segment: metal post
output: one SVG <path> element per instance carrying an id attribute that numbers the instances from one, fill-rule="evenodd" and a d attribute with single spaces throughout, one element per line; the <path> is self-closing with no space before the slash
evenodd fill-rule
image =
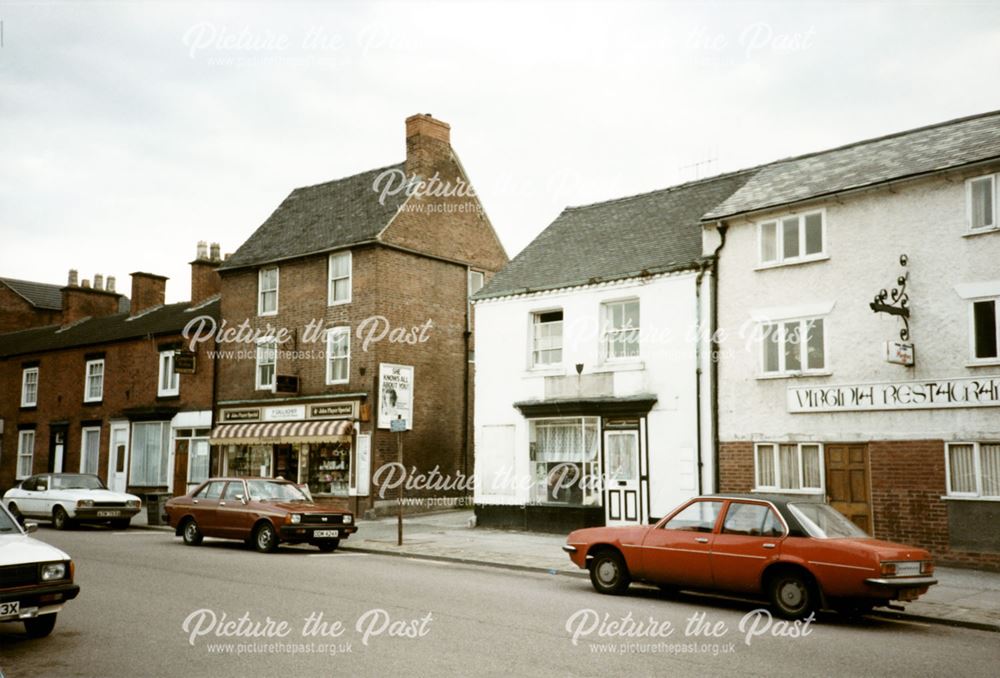
<path id="1" fill-rule="evenodd" d="M 402 546 L 403 542 L 403 482 L 400 482 L 398 488 L 398 503 L 397 526 L 398 535 L 397 542 L 397 546 Z M 401 431 L 396 433 L 397 441 L 397 455 L 400 468 L 405 468 L 403 465 L 403 434 Z"/>

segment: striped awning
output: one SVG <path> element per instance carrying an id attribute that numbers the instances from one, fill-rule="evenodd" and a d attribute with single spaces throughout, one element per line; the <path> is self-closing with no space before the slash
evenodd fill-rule
<path id="1" fill-rule="evenodd" d="M 214 427 L 210 440 L 210 444 L 275 444 L 338 442 L 350 439 L 354 423 L 350 420 L 322 420 L 314 421 L 220 424 Z"/>

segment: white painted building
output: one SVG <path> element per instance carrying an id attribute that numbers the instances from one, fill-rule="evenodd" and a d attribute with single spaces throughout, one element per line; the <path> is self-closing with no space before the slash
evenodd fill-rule
<path id="1" fill-rule="evenodd" d="M 476 369 L 475 415 L 476 513 L 480 525 L 559 531 L 586 525 L 644 523 L 655 520 L 686 499 L 713 488 L 711 413 L 704 396 L 710 385 L 706 335 L 712 274 L 701 254 L 700 216 L 743 184 L 749 175 L 740 172 L 633 197 L 567 210 L 475 297 Z"/>
<path id="2" fill-rule="evenodd" d="M 1000 357 L 997 353 L 997 307 L 1000 303 L 1000 234 L 996 202 L 1000 161 L 1000 113 L 989 113 L 767 165 L 707 216 L 703 253 L 717 251 L 720 225 L 726 228 L 719 263 L 718 313 L 720 334 L 719 419 L 721 489 L 775 491 L 823 495 L 876 536 L 928 546 L 942 559 L 1000 566 Z M 905 322 L 891 296 L 903 275 L 910 316 Z M 911 366 L 886 360 L 887 341 L 896 360 L 914 355 Z M 874 298 L 884 288 L 889 295 L 880 302 Z"/>

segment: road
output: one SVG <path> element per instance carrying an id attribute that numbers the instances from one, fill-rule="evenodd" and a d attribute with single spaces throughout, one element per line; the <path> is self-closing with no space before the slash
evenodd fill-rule
<path id="1" fill-rule="evenodd" d="M 937 676 L 950 674 L 994 676 L 1000 656 L 1000 634 L 941 626 L 874 619 L 847 621 L 831 614 L 799 630 L 799 637 L 773 637 L 762 616 L 749 640 L 739 624 L 757 605 L 696 596 L 667 597 L 654 589 L 636 588 L 626 597 L 599 596 L 584 579 L 340 551 L 326 556 L 306 547 L 284 547 L 270 556 L 252 552 L 239 543 L 209 540 L 199 547 L 186 547 L 169 533 L 134 529 L 124 533 L 86 527 L 59 533 L 43 525 L 36 536 L 67 551 L 76 559 L 81 595 L 65 607 L 50 638 L 27 640 L 18 624 L 0 624 L 0 670 L 9 678 L 86 676 L 233 676 L 262 675 L 328 676 L 407 675 L 440 676 L 718 676 Z M 696 634 L 688 621 L 701 615 L 705 622 Z M 259 637 L 230 635 L 249 630 Z M 315 628 L 321 614 L 325 628 Z"/>

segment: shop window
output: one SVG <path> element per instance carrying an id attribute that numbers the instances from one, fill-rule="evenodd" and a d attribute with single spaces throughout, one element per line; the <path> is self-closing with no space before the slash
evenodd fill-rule
<path id="1" fill-rule="evenodd" d="M 531 500 L 535 503 L 573 505 L 600 505 L 602 487 L 600 482 L 598 461 L 599 441 L 598 418 L 560 418 L 531 420 L 529 432 L 530 440 L 529 444 L 533 483 Z"/>
<path id="2" fill-rule="evenodd" d="M 271 477 L 272 450 L 271 446 L 263 446 L 229 445 L 226 451 L 224 473 L 231 476 L 254 477 Z"/>
<path id="3" fill-rule="evenodd" d="M 138 486 L 166 486 L 168 481 L 169 441 L 169 422 L 164 422 L 134 423 L 132 437 L 132 448 L 130 470 L 130 484 Z"/>
<path id="4" fill-rule="evenodd" d="M 822 445 L 815 443 L 802 443 L 778 444 L 764 443 L 755 446 L 755 489 L 813 493 L 822 491 L 824 482 L 823 459 Z"/>
<path id="5" fill-rule="evenodd" d="M 308 475 L 307 482 L 310 492 L 315 495 L 330 495 L 347 496 L 348 492 L 351 470 L 351 449 L 349 443 L 325 443 L 311 445 L 309 452 Z"/>

